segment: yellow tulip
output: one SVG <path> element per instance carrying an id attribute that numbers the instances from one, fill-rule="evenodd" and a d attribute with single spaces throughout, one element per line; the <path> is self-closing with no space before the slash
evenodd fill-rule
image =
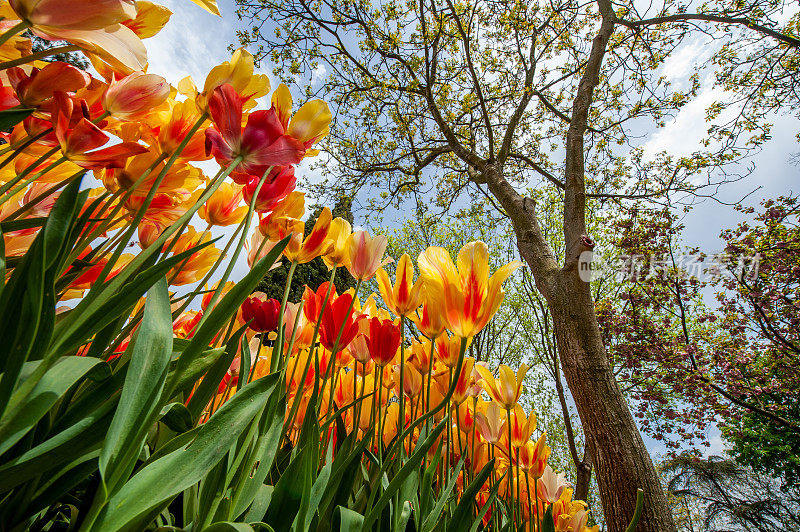
<path id="1" fill-rule="evenodd" d="M 409 316 L 419 307 L 422 301 L 422 280 L 413 281 L 414 268 L 410 258 L 407 254 L 403 254 L 397 264 L 396 281 L 393 286 L 388 275 L 384 269 L 377 270 L 376 277 L 380 292 L 386 305 L 398 316 Z"/>
<path id="2" fill-rule="evenodd" d="M 488 251 L 485 243 L 478 241 L 465 245 L 458 253 L 457 266 L 453 263 L 449 254 L 444 248 L 430 247 L 421 253 L 418 260 L 421 275 L 424 279 L 426 298 L 430 305 L 440 307 L 447 328 L 459 337 L 466 338 L 473 336 L 482 329 L 496 312 L 503 298 L 502 283 L 522 264 L 517 260 L 499 268 L 490 278 L 489 274 Z"/>
<path id="3" fill-rule="evenodd" d="M 480 382 L 489 395 L 502 406 L 506 410 L 513 408 L 519 399 L 524 378 L 529 368 L 526 364 L 522 364 L 515 375 L 512 369 L 505 365 L 500 365 L 498 377 L 494 377 L 491 371 L 484 367 L 480 366 L 475 366 L 482 378 Z"/>

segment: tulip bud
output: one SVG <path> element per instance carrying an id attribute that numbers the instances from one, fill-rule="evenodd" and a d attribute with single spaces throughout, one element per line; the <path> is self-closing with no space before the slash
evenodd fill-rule
<path id="1" fill-rule="evenodd" d="M 135 72 L 122 79 L 111 83 L 103 98 L 103 107 L 114 117 L 121 120 L 131 120 L 146 113 L 164 102 L 170 94 L 170 86 L 163 77 L 153 74 L 146 74 L 142 72 Z"/>

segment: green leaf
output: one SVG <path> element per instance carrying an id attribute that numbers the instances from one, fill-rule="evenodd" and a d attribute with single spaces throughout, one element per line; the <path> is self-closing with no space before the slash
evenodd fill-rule
<path id="1" fill-rule="evenodd" d="M 9 130 L 31 115 L 36 109 L 20 108 L 13 108 L 1 111 L 0 112 L 0 130 L 5 131 Z"/>
<path id="2" fill-rule="evenodd" d="M 263 407 L 269 393 L 279 382 L 280 374 L 274 374 L 257 380 L 246 386 L 222 406 L 199 430 L 196 437 L 188 446 L 180 448 L 150 463 L 137 472 L 110 500 L 90 529 L 98 531 L 141 528 L 148 516 L 155 510 L 162 509 L 174 496 L 200 481 L 223 457 Z"/>
<path id="3" fill-rule="evenodd" d="M 361 514 L 342 506 L 337 506 L 332 524 L 331 530 L 337 530 L 340 532 L 356 532 L 362 530 L 364 518 Z"/>
<path id="4" fill-rule="evenodd" d="M 128 478 L 139 455 L 147 433 L 161 409 L 162 395 L 172 348 L 172 318 L 166 277 L 162 277 L 148 292 L 142 322 L 133 340 L 132 356 L 120 399 L 99 459 L 99 470 L 108 496 L 114 493 Z"/>
<path id="5" fill-rule="evenodd" d="M 237 311 L 243 301 L 247 298 L 258 283 L 278 258 L 289 241 L 289 236 L 275 245 L 265 257 L 255 264 L 248 274 L 238 283 L 226 293 L 211 311 L 195 333 L 179 359 L 176 372 L 178 376 L 209 344 L 219 331 Z M 174 384 L 170 382 L 170 388 L 174 388 Z"/>
<path id="6" fill-rule="evenodd" d="M 4 232 L 11 232 L 21 230 L 36 228 L 44 226 L 47 221 L 47 217 L 37 217 L 33 218 L 25 218 L 16 220 L 0 221 L 0 229 Z"/>
<path id="7" fill-rule="evenodd" d="M 58 267 L 48 270 L 48 266 L 55 264 L 63 253 L 70 226 L 78 208 L 80 179 L 76 179 L 64 189 L 55 203 L 44 227 L 39 233 L 20 263 L 14 270 L 0 297 L 0 322 L 8 334 L 0 344 L 0 416 L 7 412 L 15 416 L 28 395 L 54 362 L 55 358 L 37 368 L 29 379 L 17 387 L 17 380 L 23 364 L 29 359 L 37 360 L 51 342 L 55 318 L 55 296 L 54 285 Z"/>
<path id="8" fill-rule="evenodd" d="M 482 487 L 494 468 L 495 459 L 492 459 L 486 464 L 464 491 L 459 502 L 448 523 L 448 528 L 454 530 L 468 530 L 472 522 L 473 508 L 479 492 Z"/>
<path id="9" fill-rule="evenodd" d="M 227 522 L 218 522 L 202 529 L 202 532 L 254 532 L 255 529 L 250 525 L 245 523 L 238 523 L 226 521 Z"/>
<path id="10" fill-rule="evenodd" d="M 7 416 L 0 427 L 0 455 L 7 451 L 29 431 L 44 415 L 48 413 L 57 400 L 61 397 L 93 367 L 102 361 L 97 359 L 81 357 L 65 357 L 60 360 L 37 382 L 17 413 L 13 416 Z"/>
<path id="11" fill-rule="evenodd" d="M 169 429 L 178 434 L 191 430 L 193 425 L 191 414 L 188 409 L 183 403 L 177 402 L 173 402 L 163 407 L 160 414 L 160 419 Z"/>
<path id="12" fill-rule="evenodd" d="M 553 513 L 552 505 L 549 505 L 543 517 L 542 522 L 542 526 L 541 528 L 542 532 L 555 532 L 555 529 L 553 517 L 552 511 Z"/>
<path id="13" fill-rule="evenodd" d="M 239 349 L 239 344 L 247 327 L 243 326 L 235 332 L 226 344 L 224 355 L 219 358 L 209 370 L 192 395 L 187 407 L 194 421 L 198 420 L 211 399 L 216 396 L 220 383 L 230 367 Z M 176 372 L 181 371 L 180 359 L 176 366 Z M 184 365 L 183 370 L 189 367 Z"/>
<path id="14" fill-rule="evenodd" d="M 311 451 L 309 446 L 303 446 L 292 460 L 275 485 L 271 500 L 264 521 L 274 528 L 276 532 L 286 532 L 290 530 L 301 506 L 302 501 L 306 493 L 310 488 L 310 469 L 313 465 L 311 457 Z"/>
<path id="15" fill-rule="evenodd" d="M 207 373 L 214 364 L 225 352 L 225 348 L 215 348 L 203 351 L 186 366 L 183 367 L 180 375 L 177 374 L 177 360 L 173 361 L 170 366 L 170 370 L 168 376 L 168 382 L 173 382 L 173 387 L 171 391 L 171 398 L 181 393 L 189 391 L 197 382 L 201 377 Z"/>
<path id="16" fill-rule="evenodd" d="M 389 484 L 378 500 L 370 509 L 369 513 L 366 514 L 362 528 L 363 531 L 370 530 L 381 514 L 384 508 L 403 484 L 406 478 L 418 468 L 428 450 L 445 428 L 447 419 L 445 419 L 436 426 L 423 442 L 418 444 L 412 454 L 405 463 L 391 480 Z M 459 530 L 457 527 L 452 530 Z"/>
<path id="17" fill-rule="evenodd" d="M 448 499 L 456 484 L 457 479 L 466 458 L 465 456 L 461 458 L 454 470 L 451 478 L 444 490 L 441 494 L 436 504 L 430 513 L 426 516 L 421 528 L 422 532 L 431 532 L 434 528 Z"/>

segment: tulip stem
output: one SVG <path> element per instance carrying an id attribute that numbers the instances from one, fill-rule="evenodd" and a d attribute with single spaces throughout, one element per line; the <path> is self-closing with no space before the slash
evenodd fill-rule
<path id="1" fill-rule="evenodd" d="M 315 372 L 314 387 L 315 393 L 318 389 L 319 384 L 318 380 L 319 378 L 318 371 L 319 367 L 318 354 L 318 345 L 316 345 L 322 314 L 326 306 L 334 284 L 334 280 L 337 268 L 333 267 L 328 286 L 327 292 L 322 304 L 315 324 L 311 342 L 309 345 L 309 354 L 303 371 L 301 375 L 302 382 L 304 382 L 310 366 L 312 359 L 315 361 Z M 283 430 L 281 438 L 277 441 L 282 441 L 287 434 L 287 430 L 290 426 L 299 407 L 299 403 L 296 399 L 292 405 L 290 412 Z M 295 364 L 293 371 L 293 376 L 297 366 Z M 292 376 L 290 382 L 294 381 Z M 298 393 L 300 391 L 298 385 Z"/>
<path id="2" fill-rule="evenodd" d="M 198 119 L 176 150 L 171 156 L 154 181 L 141 205 L 133 219 L 129 228 L 126 232 L 127 238 L 115 251 L 113 255 L 99 275 L 95 287 L 101 287 L 133 234 L 137 229 L 146 212 L 154 198 L 157 190 L 166 176 L 169 170 L 192 137 L 206 119 L 208 114 L 204 113 Z M 177 227 L 189 220 L 200 207 L 213 193 L 221 184 L 225 177 L 241 163 L 243 157 L 237 157 L 225 168 L 221 168 L 197 203 L 186 212 L 167 229 L 163 233 L 156 241 L 165 242 L 175 231 Z M 90 294 L 94 291 L 94 287 L 90 290 Z"/>
<path id="3" fill-rule="evenodd" d="M 248 210 L 243 231 L 238 244 L 230 261 L 222 277 L 215 290 L 209 303 L 209 307 L 213 308 L 222 293 L 222 288 L 225 284 L 230 276 L 246 240 L 249 229 L 255 209 L 255 204 L 259 193 L 263 185 L 267 179 L 272 167 L 269 167 L 262 176 L 251 199 Z M 201 327 L 207 316 L 207 314 L 203 314 L 197 328 Z"/>
<path id="4" fill-rule="evenodd" d="M 54 55 L 76 51 L 82 49 L 76 45 L 65 45 L 40 51 L 27 56 L 22 57 L 12 60 L 0 63 L 0 70 L 4 70 L 10 68 L 29 63 L 37 60 L 46 58 Z"/>
<path id="5" fill-rule="evenodd" d="M 401 334 L 400 349 L 400 361 L 399 384 L 398 394 L 399 406 L 399 410 L 397 434 L 402 435 L 404 425 L 405 427 L 404 396 L 404 381 L 405 359 L 405 315 L 400 315 L 400 330 Z M 400 466 L 402 466 L 405 456 L 404 442 L 401 441 L 399 450 L 400 458 Z"/>
<path id="6" fill-rule="evenodd" d="M 528 518 L 532 523 L 532 527 L 531 527 L 534 532 L 537 526 L 538 516 L 538 506 L 537 509 L 537 515 L 535 520 L 532 512 L 531 497 L 529 475 L 526 471 L 525 478 L 526 482 L 527 502 L 528 514 Z M 538 505 L 538 498 L 537 500 L 537 507 Z"/>
<path id="7" fill-rule="evenodd" d="M 288 360 L 288 352 L 286 361 L 282 359 L 283 354 L 284 332 L 284 314 L 289 294 L 293 276 L 298 263 L 293 260 L 290 265 L 282 298 L 279 313 L 279 317 L 277 337 L 273 351 L 273 355 L 270 362 L 270 374 L 279 369 L 278 362 L 279 360 L 283 362 L 280 366 L 281 369 L 285 367 Z M 257 197 L 258 189 L 253 197 Z M 277 356 L 274 355 L 277 349 Z"/>
<path id="8" fill-rule="evenodd" d="M 0 46 L 6 42 L 11 38 L 16 35 L 24 31 L 29 27 L 28 23 L 24 21 L 20 21 L 19 23 L 13 26 L 1 35 L 0 36 Z"/>
<path id="9" fill-rule="evenodd" d="M 512 439 L 511 426 L 511 412 L 510 408 L 506 408 L 507 416 L 507 425 L 508 439 L 507 446 L 509 466 L 508 469 L 508 478 L 507 485 L 510 502 L 509 511 L 509 517 L 512 523 L 512 530 L 514 530 L 516 525 L 514 506 L 513 477 L 511 473 L 512 463 L 512 458 L 511 443 Z"/>
<path id="10" fill-rule="evenodd" d="M 329 375 L 326 380 L 329 379 L 331 382 L 331 387 L 329 396 L 328 407 L 326 412 L 326 416 L 330 413 L 333 403 L 334 379 L 336 372 L 336 356 L 339 350 L 339 346 L 344 330 L 347 325 L 347 322 L 351 317 L 356 298 L 363 280 L 358 279 L 356 283 L 354 293 L 347 311 L 344 316 L 335 341 L 332 347 L 331 358 L 329 365 Z M 323 382 L 322 394 L 324 391 L 327 383 Z M 320 319 L 323 317 L 320 314 Z"/>

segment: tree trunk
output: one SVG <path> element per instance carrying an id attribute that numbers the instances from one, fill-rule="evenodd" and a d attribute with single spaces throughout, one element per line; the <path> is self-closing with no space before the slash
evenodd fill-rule
<path id="1" fill-rule="evenodd" d="M 587 450 L 584 454 L 583 460 L 576 464 L 576 478 L 573 497 L 576 499 L 586 501 L 588 496 L 592 471 L 592 467 L 591 458 Z"/>
<path id="2" fill-rule="evenodd" d="M 581 419 L 588 449 L 595 466 L 602 504 L 609 532 L 624 531 L 634 514 L 638 487 L 644 490 L 644 508 L 637 530 L 659 532 L 676 530 L 659 478 L 626 402 L 614 378 L 601 337 L 588 284 L 580 280 L 576 271 L 562 271 L 553 294 L 549 299 L 563 371 Z"/>
<path id="3" fill-rule="evenodd" d="M 581 419 L 587 447 L 596 472 L 603 509 L 609 532 L 621 532 L 626 529 L 634 514 L 638 487 L 644 490 L 644 507 L 636 532 L 669 532 L 677 530 L 655 468 L 623 396 L 615 381 L 602 340 L 588 283 L 581 280 L 576 265 L 581 244 L 572 240 L 576 261 L 568 253 L 564 268 L 559 267 L 541 231 L 536 215 L 534 202 L 516 192 L 497 167 L 488 165 L 484 174 L 491 192 L 501 203 L 512 221 L 521 255 L 531 269 L 537 287 L 545 298 L 552 314 L 561 366 Z"/>

